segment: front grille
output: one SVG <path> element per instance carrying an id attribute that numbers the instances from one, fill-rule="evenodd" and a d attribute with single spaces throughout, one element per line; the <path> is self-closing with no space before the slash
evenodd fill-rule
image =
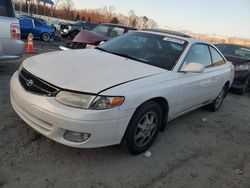
<path id="1" fill-rule="evenodd" d="M 38 78 L 33 75 L 24 69 L 22 69 L 19 73 L 19 80 L 21 84 L 25 90 L 35 94 L 49 96 L 54 96 L 58 93 L 59 89 L 54 86 L 53 86 Z"/>

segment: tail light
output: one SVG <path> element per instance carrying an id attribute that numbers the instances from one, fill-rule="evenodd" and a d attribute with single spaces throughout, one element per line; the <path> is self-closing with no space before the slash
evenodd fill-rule
<path id="1" fill-rule="evenodd" d="M 20 39 L 20 28 L 19 24 L 11 24 L 11 29 L 10 27 L 11 33 L 11 37 L 14 39 Z"/>

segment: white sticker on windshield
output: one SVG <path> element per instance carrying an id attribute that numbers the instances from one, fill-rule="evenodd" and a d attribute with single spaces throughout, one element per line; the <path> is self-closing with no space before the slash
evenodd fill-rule
<path id="1" fill-rule="evenodd" d="M 179 44 L 183 44 L 186 42 L 183 40 L 170 37 L 164 37 L 163 40 L 166 41 L 174 42 Z"/>

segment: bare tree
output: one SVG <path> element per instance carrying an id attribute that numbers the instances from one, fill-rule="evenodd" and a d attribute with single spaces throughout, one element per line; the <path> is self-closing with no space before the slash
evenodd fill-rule
<path id="1" fill-rule="evenodd" d="M 158 28 L 158 25 L 156 21 L 152 19 L 148 19 L 147 23 L 146 28 Z"/>
<path id="2" fill-rule="evenodd" d="M 119 22 L 118 18 L 117 17 L 113 17 L 111 21 L 110 19 L 110 23 L 118 24 Z"/>
<path id="3" fill-rule="evenodd" d="M 64 9 L 66 12 L 66 18 L 70 17 L 69 16 L 69 14 L 74 5 L 72 0 L 64 0 Z"/>
<path id="4" fill-rule="evenodd" d="M 54 0 L 53 12 L 52 16 L 56 14 L 55 13 L 57 9 L 57 8 L 60 4 L 61 2 L 62 4 L 62 0 Z"/>
<path id="5" fill-rule="evenodd" d="M 109 7 L 106 6 L 102 8 L 102 11 L 107 20 L 111 20 L 114 16 L 115 18 L 115 10 L 116 10 L 113 6 L 109 6 Z"/>
<path id="6" fill-rule="evenodd" d="M 137 18 L 135 14 L 134 10 L 131 9 L 128 13 L 129 21 L 129 25 L 135 27 L 137 22 Z"/>

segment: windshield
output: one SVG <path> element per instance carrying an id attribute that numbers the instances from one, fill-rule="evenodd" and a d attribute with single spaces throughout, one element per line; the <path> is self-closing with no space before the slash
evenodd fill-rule
<path id="1" fill-rule="evenodd" d="M 183 40 L 175 38 L 169 37 L 153 34 L 141 32 L 131 32 L 111 40 L 96 48 L 101 50 L 124 57 L 145 63 L 151 65 L 169 70 L 172 70 L 182 52 L 185 48 L 187 42 Z"/>
<path id="2" fill-rule="evenodd" d="M 248 59 L 250 59 L 250 49 L 249 47 L 229 45 L 225 45 L 221 44 L 222 45 L 217 45 L 218 49 L 225 55 L 235 56 L 238 57 Z"/>
<path id="3" fill-rule="evenodd" d="M 110 25 L 99 25 L 95 27 L 92 31 L 101 35 L 105 37 L 112 38 L 122 35 L 125 31 L 125 29 L 124 28 Z"/>

